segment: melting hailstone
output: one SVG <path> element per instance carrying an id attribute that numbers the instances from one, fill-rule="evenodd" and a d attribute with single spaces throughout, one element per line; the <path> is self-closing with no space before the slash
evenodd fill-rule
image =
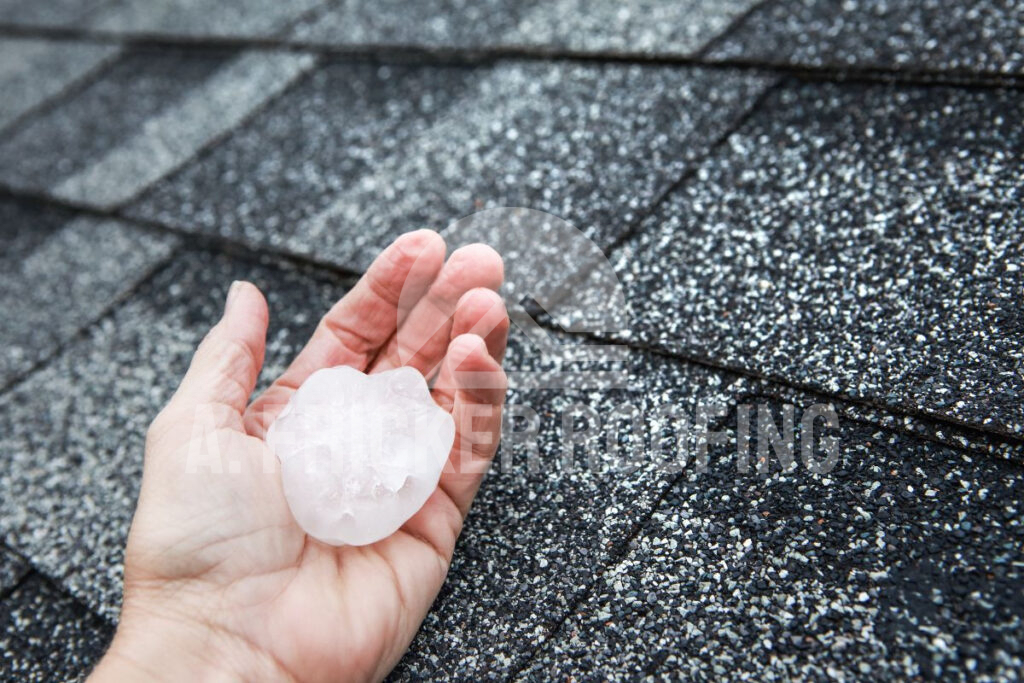
<path id="1" fill-rule="evenodd" d="M 315 371 L 300 387 L 267 432 L 266 442 L 280 460 L 284 493 L 291 510 L 300 526 L 314 538 L 332 545 L 365 545 L 390 536 L 421 508 L 436 487 L 455 438 L 454 419 L 434 402 L 423 376 L 413 368 L 401 368 L 370 375 L 346 366 Z"/>

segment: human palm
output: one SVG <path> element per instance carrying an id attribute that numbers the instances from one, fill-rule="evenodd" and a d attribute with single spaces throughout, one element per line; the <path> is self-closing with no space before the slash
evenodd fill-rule
<path id="1" fill-rule="evenodd" d="M 233 284 L 223 318 L 203 340 L 178 391 L 149 429 L 140 501 L 125 552 L 125 593 L 119 630 L 107 655 L 94 674 L 95 679 L 147 676 L 177 680 L 200 673 L 210 678 L 313 681 L 378 680 L 401 658 L 444 580 L 458 534 L 486 467 L 497 447 L 506 382 L 501 367 L 509 321 L 497 290 L 503 277 L 500 256 L 479 244 L 455 251 L 445 263 L 445 243 L 435 232 L 419 231 L 402 236 L 380 255 L 357 285 L 329 311 L 291 366 L 253 403 L 248 402 L 262 365 L 268 316 L 265 300 L 253 284 Z M 455 419 L 456 439 L 438 487 L 422 508 L 397 533 L 368 546 L 328 546 L 308 536 L 295 522 L 283 495 L 277 461 L 263 441 L 266 429 L 299 385 L 314 371 L 339 364 L 371 373 L 409 364 L 434 380 L 433 396 Z"/>

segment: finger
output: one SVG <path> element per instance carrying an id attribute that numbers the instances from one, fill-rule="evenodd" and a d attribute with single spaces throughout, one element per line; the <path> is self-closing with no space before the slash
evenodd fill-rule
<path id="1" fill-rule="evenodd" d="M 459 301 L 469 291 L 477 288 L 498 289 L 503 281 L 503 264 L 500 256 L 492 248 L 482 244 L 472 244 L 454 251 L 438 277 L 427 293 L 417 304 L 372 367 L 371 372 L 378 372 L 404 366 L 414 367 L 429 378 L 435 373 L 443 359 L 451 337 L 452 319 Z"/>
<path id="2" fill-rule="evenodd" d="M 457 305 L 451 333 L 452 338 L 467 334 L 474 334 L 484 339 L 489 353 L 500 364 L 503 359 L 506 347 L 510 322 L 504 302 L 500 295 L 493 290 L 478 288 L 466 293 Z"/>
<path id="3" fill-rule="evenodd" d="M 435 231 L 421 230 L 402 235 L 379 255 L 353 289 L 331 308 L 323 318 L 307 344 L 284 373 L 255 401 L 246 414 L 246 428 L 253 435 L 261 436 L 298 387 L 314 372 L 322 368 L 346 365 L 364 371 L 437 277 L 444 263 L 445 242 Z"/>
<path id="4" fill-rule="evenodd" d="M 210 331 L 199 345 L 183 380 L 171 401 L 171 405 L 197 407 L 202 406 L 224 408 L 228 416 L 240 417 L 245 409 L 263 364 L 266 334 L 269 316 L 266 300 L 257 287 L 249 282 L 237 281 L 230 286 L 222 318 Z"/>
<path id="5" fill-rule="evenodd" d="M 456 436 L 449 458 L 438 484 L 465 517 L 482 478 L 498 447 L 501 423 L 501 413 L 507 387 L 507 378 L 497 361 L 491 356 L 483 339 L 469 333 L 451 341 L 434 392 L 435 400 L 443 407 L 450 410 L 455 422 Z"/>

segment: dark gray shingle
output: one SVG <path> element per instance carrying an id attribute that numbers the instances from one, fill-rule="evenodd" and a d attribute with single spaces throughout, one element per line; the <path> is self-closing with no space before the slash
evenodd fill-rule
<path id="1" fill-rule="evenodd" d="M 1024 33 L 1019 29 L 1024 22 L 1024 6 L 1016 0 L 985 0 L 967 3 L 953 3 L 942 0 L 779 0 L 764 3 L 735 31 L 731 33 L 708 55 L 709 59 L 737 59 L 745 61 L 819 67 L 847 67 L 926 71 L 987 72 L 997 74 L 1024 74 Z"/>
<path id="2" fill-rule="evenodd" d="M 523 416 L 507 423 L 496 467 L 485 479 L 460 539 L 447 582 L 413 645 L 393 675 L 400 680 L 446 677 L 465 681 L 504 676 L 521 665 L 591 582 L 597 580 L 610 558 L 654 507 L 679 467 L 673 409 L 693 424 L 699 402 L 708 403 L 710 424 L 716 421 L 710 406 L 729 404 L 733 398 L 733 376 L 627 349 L 620 359 L 603 350 L 584 360 L 569 360 L 582 349 L 579 339 L 557 336 L 553 352 L 533 344 L 520 332 L 513 333 L 506 366 L 518 385 L 509 392 L 507 414 Z M 622 384 L 584 374 L 557 384 L 551 389 L 530 389 L 540 372 L 580 370 L 621 372 Z M 591 437 L 568 454 L 563 448 L 567 420 L 575 431 L 589 430 Z M 654 452 L 662 437 L 667 437 L 662 455 Z"/>
<path id="3" fill-rule="evenodd" d="M 6 596 L 10 591 L 16 587 L 29 572 L 29 567 L 23 558 L 6 547 L 0 544 L 0 596 Z"/>
<path id="4" fill-rule="evenodd" d="M 382 66 L 364 63 L 327 64 L 247 125 L 240 128 L 215 149 L 153 188 L 128 209 L 130 214 L 187 229 L 213 233 L 265 246 L 294 245 L 298 251 L 344 264 L 363 226 L 345 226 L 320 234 L 304 234 L 301 226 L 390 158 L 405 158 L 415 149 L 414 141 L 440 119 L 446 117 L 480 72 L 476 69 L 459 67 L 426 69 L 404 66 Z"/>
<path id="5" fill-rule="evenodd" d="M 12 593 L 0 600 L 0 679 L 42 683 L 59 680 L 76 680 L 88 673 L 103 654 L 113 635 L 113 625 L 97 617 L 37 574 L 33 574 Z"/>
<path id="6" fill-rule="evenodd" d="M 899 411 L 925 414 L 1006 434 L 1024 434 L 1021 289 L 1024 284 L 1021 203 L 1024 98 L 1016 91 L 809 85 L 780 90 L 685 186 L 671 196 L 614 259 L 637 315 L 630 338 L 826 392 L 861 399 Z"/>
<path id="7" fill-rule="evenodd" d="M 89 28 L 118 33 L 136 33 L 182 35 L 193 37 L 246 36 L 273 36 L 307 11 L 324 3 L 324 0 L 291 0 L 284 2 L 273 0 L 174 0 L 154 3 L 149 0 L 114 0 L 108 2 L 91 16 L 87 24 Z"/>
<path id="8" fill-rule="evenodd" d="M 837 467 L 824 476 L 810 473 L 802 464 L 784 470 L 772 453 L 768 476 L 738 473 L 734 442 L 713 457 L 708 473 L 686 475 L 671 491 L 625 558 L 598 582 L 595 590 L 523 672 L 520 680 L 657 675 L 768 680 L 820 678 L 1011 677 L 1022 667 L 1021 616 L 1024 612 L 1020 550 L 1023 539 L 1020 466 L 979 457 L 844 419 L 839 428 L 823 432 L 838 437 L 841 455 Z M 748 403 L 768 405 L 777 424 L 781 424 L 781 403 L 752 396 Z M 797 424 L 811 400 L 805 397 L 794 414 Z M 756 425 L 749 453 L 757 453 Z"/>
<path id="9" fill-rule="evenodd" d="M 0 16 L 3 22 L 16 26 L 39 27 L 62 27 L 73 26 L 85 20 L 91 13 L 104 4 L 108 0 L 42 0 L 31 2 L 20 0 L 0 0 Z"/>

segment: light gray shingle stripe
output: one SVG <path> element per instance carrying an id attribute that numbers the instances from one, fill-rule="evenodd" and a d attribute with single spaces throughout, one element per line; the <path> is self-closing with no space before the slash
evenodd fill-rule
<path id="1" fill-rule="evenodd" d="M 299 223 L 288 239 L 297 251 L 308 250 L 327 234 L 345 231 L 353 235 L 342 257 L 365 267 L 374 253 L 400 232 L 426 225 L 439 229 L 476 210 L 498 206 L 523 206 L 571 219 L 572 224 L 602 244 L 610 242 L 730 124 L 751 106 L 772 81 L 762 76 L 730 72 L 617 65 L 534 64 L 513 62 L 497 66 L 467 95 L 449 107 L 451 112 L 410 144 L 406 153 L 388 158 L 356 182 L 320 212 Z M 557 132 L 560 124 L 577 128 L 572 136 Z M 724 93 L 710 94 L 728 80 Z"/>
<path id="2" fill-rule="evenodd" d="M 90 22 L 92 28 L 116 32 L 137 32 L 200 35 L 242 35 L 267 34 L 280 28 L 303 13 L 321 4 L 324 0 L 291 0 L 284 2 L 277 0 L 177 0 L 173 2 L 154 3 L 150 0 L 121 0 L 103 8 Z"/>
<path id="3" fill-rule="evenodd" d="M 73 202 L 104 207 L 115 206 L 133 197 L 141 190 L 189 159 L 201 147 L 238 124 L 255 109 L 280 92 L 315 63 L 314 56 L 298 54 L 246 53 L 228 63 L 177 103 L 146 123 L 143 129 L 84 170 L 65 179 L 50 189 L 53 195 Z"/>
<path id="4" fill-rule="evenodd" d="M 74 82 L 116 57 L 121 51 L 117 46 L 74 42 L 56 42 L 35 39 L 9 38 L 0 42 L 0 92 L 4 93 L 0 99 L 0 129 L 4 128 L 26 112 L 62 91 Z"/>
<path id="5" fill-rule="evenodd" d="M 43 241 L 18 263 L 0 273 L 0 310 L 4 311 L 4 322 L 0 329 L 0 382 L 5 382 L 31 368 L 32 364 L 44 359 L 83 327 L 91 323 L 171 253 L 177 241 L 173 238 L 145 233 L 117 221 L 80 217 L 72 220 Z"/>

